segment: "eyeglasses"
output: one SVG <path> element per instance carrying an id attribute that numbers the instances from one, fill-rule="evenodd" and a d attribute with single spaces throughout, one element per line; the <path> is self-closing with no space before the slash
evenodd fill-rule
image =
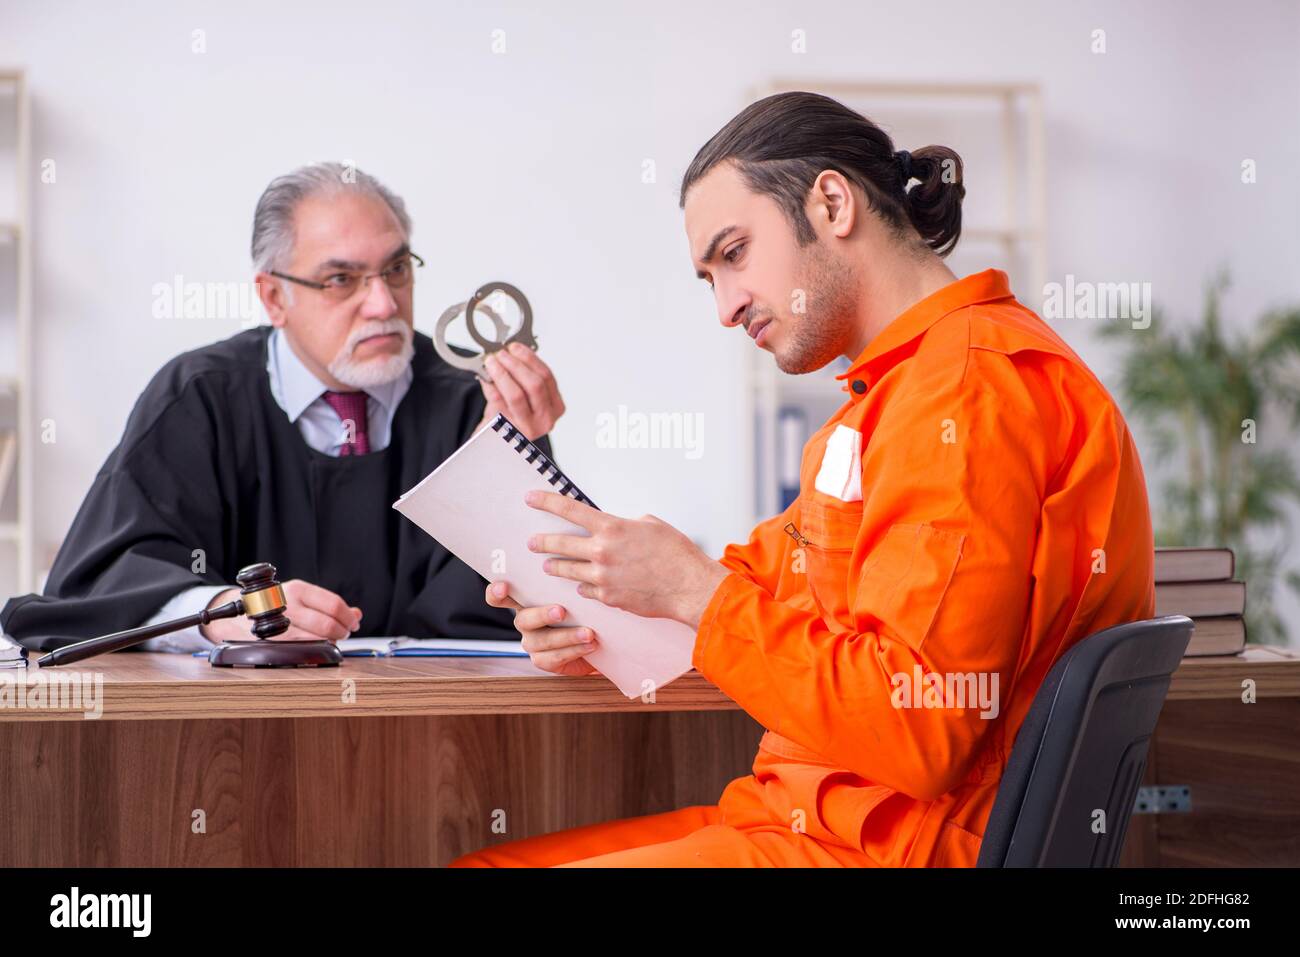
<path id="1" fill-rule="evenodd" d="M 370 279 L 380 276 L 390 290 L 403 289 L 411 285 L 414 278 L 414 269 L 426 265 L 421 257 L 413 253 L 407 253 L 388 264 L 381 272 L 373 274 L 363 274 L 358 272 L 340 271 L 330 274 L 323 283 L 296 277 L 272 270 L 270 275 L 320 291 L 330 300 L 340 302 L 350 299 L 363 287 L 367 287 Z"/>

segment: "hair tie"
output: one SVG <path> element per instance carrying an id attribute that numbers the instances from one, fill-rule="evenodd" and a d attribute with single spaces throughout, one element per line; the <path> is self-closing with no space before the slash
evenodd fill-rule
<path id="1" fill-rule="evenodd" d="M 894 155 L 894 159 L 899 166 L 903 184 L 905 188 L 907 184 L 913 177 L 911 158 L 911 153 L 906 150 L 899 150 Z"/>

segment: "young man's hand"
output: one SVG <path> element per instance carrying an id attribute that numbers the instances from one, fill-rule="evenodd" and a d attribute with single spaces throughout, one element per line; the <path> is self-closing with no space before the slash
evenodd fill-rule
<path id="1" fill-rule="evenodd" d="M 508 595 L 508 585 L 504 582 L 489 583 L 486 593 L 486 601 L 490 606 L 516 609 L 514 624 L 522 638 L 522 646 L 539 669 L 561 675 L 582 676 L 595 673 L 596 669 L 585 660 L 584 655 L 596 649 L 596 638 L 589 628 L 561 625 L 568 611 L 561 606 L 555 605 L 524 608 Z"/>
<path id="2" fill-rule="evenodd" d="M 685 534 L 652 515 L 630 520 L 609 514 L 554 492 L 530 491 L 525 498 L 532 507 L 555 514 L 588 531 L 587 535 L 551 533 L 533 535 L 529 542 L 530 550 L 557 557 L 546 558 L 543 566 L 549 575 L 578 581 L 578 594 L 644 617 L 671 618 L 697 629 L 703 612 L 729 570 L 703 553 Z"/>

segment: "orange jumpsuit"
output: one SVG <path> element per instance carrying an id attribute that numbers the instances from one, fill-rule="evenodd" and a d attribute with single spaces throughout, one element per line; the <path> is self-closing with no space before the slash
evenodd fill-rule
<path id="1" fill-rule="evenodd" d="M 721 561 L 730 570 L 703 613 L 692 664 L 766 728 L 750 775 L 731 781 L 716 804 L 586 826 L 498 845 L 461 857 L 452 866 L 972 866 L 1015 736 L 1048 669 L 1069 646 L 1102 628 L 1154 615 L 1153 540 L 1144 476 L 1130 431 L 1104 387 L 1054 331 L 1012 297 L 1003 271 L 987 270 L 951 284 L 909 308 L 872 341 L 844 374 L 848 401 L 804 446 L 800 496 L 783 514 L 758 525 L 745 546 L 729 545 Z"/>

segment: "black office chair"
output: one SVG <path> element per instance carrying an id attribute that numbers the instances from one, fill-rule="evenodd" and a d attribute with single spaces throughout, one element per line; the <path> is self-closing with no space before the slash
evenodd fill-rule
<path id="1" fill-rule="evenodd" d="M 977 867 L 1113 867 L 1118 860 L 1145 767 L 1149 744 L 1173 674 L 1184 655 L 1194 626 L 1185 616 L 1169 616 L 1115 626 L 1083 639 L 1065 653 L 1049 671 L 1019 731 L 996 796 L 977 859 Z M 1105 809 L 1105 833 L 1094 833 L 1095 809 Z"/>

